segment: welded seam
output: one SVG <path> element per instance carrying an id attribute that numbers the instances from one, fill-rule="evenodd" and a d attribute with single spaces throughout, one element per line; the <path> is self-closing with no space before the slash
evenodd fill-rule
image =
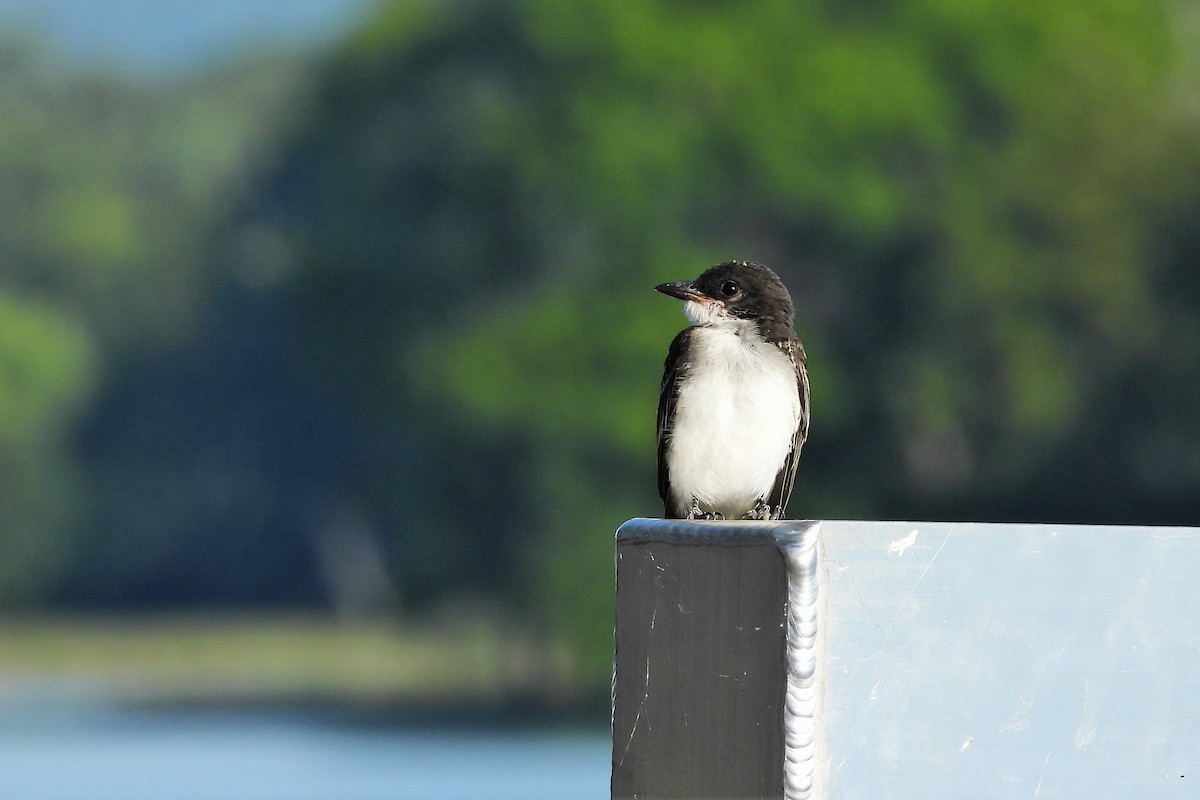
<path id="1" fill-rule="evenodd" d="M 786 660 L 787 675 L 784 714 L 784 797 L 788 800 L 818 800 L 821 796 L 820 760 L 822 756 L 820 717 L 823 693 L 820 671 L 822 645 L 819 621 L 820 591 L 818 545 L 820 523 L 810 523 L 786 537 L 780 537 L 780 548 L 785 561 L 787 575 Z"/>

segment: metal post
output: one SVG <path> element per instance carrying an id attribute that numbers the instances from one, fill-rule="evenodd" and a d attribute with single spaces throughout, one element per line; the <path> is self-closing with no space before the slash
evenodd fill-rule
<path id="1" fill-rule="evenodd" d="M 1197 796 L 1200 762 L 1200 528 L 824 521 L 819 523 L 697 522 L 631 520 L 618 531 L 612 794 L 616 798 L 872 798 L 987 797 L 1188 798 Z"/>

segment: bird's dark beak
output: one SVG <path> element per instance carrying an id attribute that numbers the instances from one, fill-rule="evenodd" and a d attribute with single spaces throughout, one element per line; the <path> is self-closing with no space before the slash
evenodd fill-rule
<path id="1" fill-rule="evenodd" d="M 656 286 L 655 290 L 664 294 L 686 301 L 707 301 L 711 299 L 697 290 L 693 281 L 683 281 L 679 282 L 666 283 Z"/>

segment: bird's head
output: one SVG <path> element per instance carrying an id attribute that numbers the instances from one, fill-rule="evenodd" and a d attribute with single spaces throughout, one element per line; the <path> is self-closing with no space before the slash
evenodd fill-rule
<path id="1" fill-rule="evenodd" d="M 684 312 L 693 325 L 717 325 L 750 322 L 758 323 L 760 328 L 779 324 L 790 330 L 793 323 L 794 311 L 790 294 L 775 272 L 765 266 L 745 261 L 730 261 L 711 267 L 694 280 L 660 284 L 655 290 L 684 301 Z"/>

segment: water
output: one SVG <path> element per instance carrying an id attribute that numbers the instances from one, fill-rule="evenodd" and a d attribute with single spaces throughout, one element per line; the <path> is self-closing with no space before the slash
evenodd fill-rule
<path id="1" fill-rule="evenodd" d="M 44 710 L 36 713 L 0 711 L 0 798 L 7 800 L 399 800 L 566 800 L 608 797 L 610 738 L 604 729 L 388 729 L 347 726 L 302 714 L 226 712 L 127 712 Z"/>

